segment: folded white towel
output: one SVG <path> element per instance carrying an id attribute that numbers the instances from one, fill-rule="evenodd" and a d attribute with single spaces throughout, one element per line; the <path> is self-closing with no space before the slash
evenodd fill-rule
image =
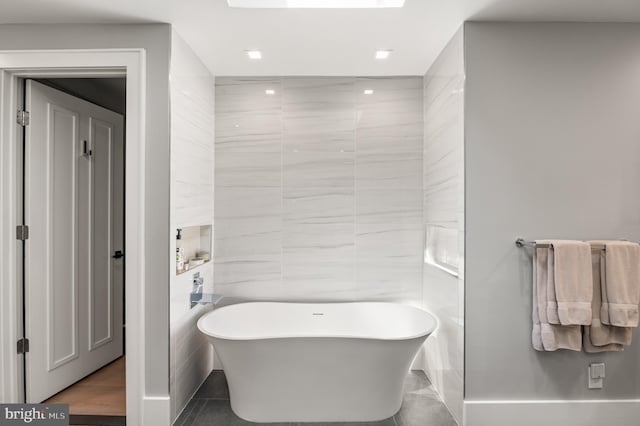
<path id="1" fill-rule="evenodd" d="M 581 352 L 582 344 L 581 328 L 579 325 L 567 326 L 553 324 L 549 324 L 547 317 L 547 292 L 549 277 L 553 277 L 553 270 L 549 270 L 550 264 L 548 260 L 553 258 L 552 250 L 547 248 L 536 248 L 534 252 L 534 259 L 533 263 L 534 271 L 533 295 L 534 293 L 533 308 L 533 318 L 534 324 L 532 336 L 533 345 L 536 350 L 554 351 L 560 349 L 567 349 Z"/>
<path id="2" fill-rule="evenodd" d="M 640 285 L 640 244 L 622 241 L 606 241 L 605 267 L 602 268 L 601 279 L 602 296 L 601 319 L 602 323 L 620 327 L 637 327 L 639 323 Z"/>
<path id="3" fill-rule="evenodd" d="M 583 343 L 584 351 L 588 353 L 616 352 L 624 351 L 624 347 L 622 344 L 618 344 L 614 343 L 601 346 L 596 346 L 594 345 L 590 335 L 589 326 L 583 326 Z"/>
<path id="4" fill-rule="evenodd" d="M 585 352 L 592 353 L 597 353 L 611 351 L 623 351 L 623 345 L 630 345 L 632 337 L 631 328 L 615 327 L 602 324 L 600 320 L 601 294 L 601 284 L 600 271 L 603 266 L 604 258 L 602 258 L 602 266 L 601 261 L 602 251 L 598 250 L 592 250 L 592 271 L 593 281 L 592 322 L 591 326 L 583 326 L 583 345 Z"/>
<path id="5" fill-rule="evenodd" d="M 541 331 L 541 327 L 540 318 L 538 312 L 538 280 L 537 253 L 536 255 L 537 250 L 534 250 L 533 261 L 533 277 L 532 288 L 533 292 L 532 303 L 532 319 L 533 323 L 532 338 L 532 343 L 535 350 L 539 351 L 543 351 L 545 350 L 543 345 Z"/>
<path id="6" fill-rule="evenodd" d="M 583 241 L 561 240 L 544 240 L 545 243 L 551 244 L 550 255 L 548 262 L 549 277 L 547 287 L 547 306 L 546 310 L 549 323 L 565 325 L 590 325 L 592 314 L 591 310 L 593 277 L 592 279 L 591 249 L 589 244 Z"/>

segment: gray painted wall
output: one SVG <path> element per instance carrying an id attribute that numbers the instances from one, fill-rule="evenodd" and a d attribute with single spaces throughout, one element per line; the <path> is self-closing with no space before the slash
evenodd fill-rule
<path id="1" fill-rule="evenodd" d="M 624 238 L 635 241 L 640 240 L 640 57 L 640 25 L 590 24 L 528 24 L 468 23 L 466 27 L 466 201 L 466 369 L 466 400 L 519 399 L 608 399 L 640 397 L 640 333 L 634 332 L 634 345 L 621 353 L 593 355 L 564 351 L 541 353 L 534 351 L 531 344 L 531 257 L 526 251 L 515 247 L 514 238 Z M 587 390 L 587 365 L 599 361 L 605 362 L 607 375 L 603 391 Z"/>
<path id="2" fill-rule="evenodd" d="M 146 262 L 145 267 L 146 283 L 127 283 L 127 285 L 145 285 L 145 319 L 146 323 L 145 344 L 145 395 L 150 396 L 167 396 L 169 392 L 169 272 L 174 265 L 169 266 L 169 236 L 174 234 L 169 231 L 170 146 L 169 141 L 169 63 L 171 36 L 171 26 L 166 24 L 132 25 L 92 25 L 0 25 L 0 50 L 41 49 L 126 48 L 142 48 L 146 49 L 147 69 L 147 112 L 146 195 Z"/>

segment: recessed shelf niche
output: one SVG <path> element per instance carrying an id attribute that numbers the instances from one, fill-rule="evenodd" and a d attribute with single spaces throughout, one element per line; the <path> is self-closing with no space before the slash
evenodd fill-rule
<path id="1" fill-rule="evenodd" d="M 193 270 L 204 264 L 210 262 L 212 258 L 211 248 L 212 234 L 212 225 L 202 225 L 200 226 L 193 226 L 180 228 L 176 230 L 176 274 L 179 275 Z M 184 260 L 184 267 L 179 269 L 178 251 L 181 247 Z"/>

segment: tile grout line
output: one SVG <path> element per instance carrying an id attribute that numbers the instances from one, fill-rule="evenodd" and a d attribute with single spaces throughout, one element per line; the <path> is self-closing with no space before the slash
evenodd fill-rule
<path id="1" fill-rule="evenodd" d="M 285 265 L 284 251 L 285 231 L 285 219 L 286 215 L 285 210 L 285 193 L 284 180 L 285 166 L 284 162 L 285 150 L 285 121 L 284 100 L 285 82 L 283 78 L 279 76 L 279 88 L 280 106 L 279 110 L 280 122 L 280 152 L 281 156 L 280 161 L 280 168 L 281 180 L 280 184 L 281 194 L 281 206 L 280 219 L 281 223 L 280 228 L 280 280 L 280 289 L 284 294 L 285 284 L 285 275 L 284 271 Z"/>
<path id="2" fill-rule="evenodd" d="M 354 124 L 353 147 L 353 229 L 353 288 L 356 295 L 360 294 L 360 287 L 358 261 L 358 246 L 357 242 L 358 238 L 357 213 L 357 192 L 358 158 L 358 108 L 359 104 L 358 99 L 358 84 L 359 80 L 356 76 L 353 83 L 354 109 Z"/>

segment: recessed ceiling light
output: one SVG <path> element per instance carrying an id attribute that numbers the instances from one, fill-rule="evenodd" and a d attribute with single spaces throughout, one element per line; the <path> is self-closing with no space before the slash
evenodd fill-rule
<path id="1" fill-rule="evenodd" d="M 404 6 L 405 0 L 227 0 L 229 7 L 246 8 L 396 8 Z"/>
<path id="2" fill-rule="evenodd" d="M 387 59 L 390 55 L 392 51 L 390 50 L 377 50 L 375 54 L 375 58 L 378 59 Z"/>
<path id="3" fill-rule="evenodd" d="M 374 93 L 374 90 L 370 89 L 365 89 L 364 92 L 365 95 L 370 95 Z"/>
<path id="4" fill-rule="evenodd" d="M 275 90 L 271 89 L 266 89 L 265 92 L 267 95 L 273 95 L 275 94 Z"/>
<path id="5" fill-rule="evenodd" d="M 257 50 L 246 50 L 247 54 L 250 59 L 262 59 L 262 55 L 261 51 Z"/>

